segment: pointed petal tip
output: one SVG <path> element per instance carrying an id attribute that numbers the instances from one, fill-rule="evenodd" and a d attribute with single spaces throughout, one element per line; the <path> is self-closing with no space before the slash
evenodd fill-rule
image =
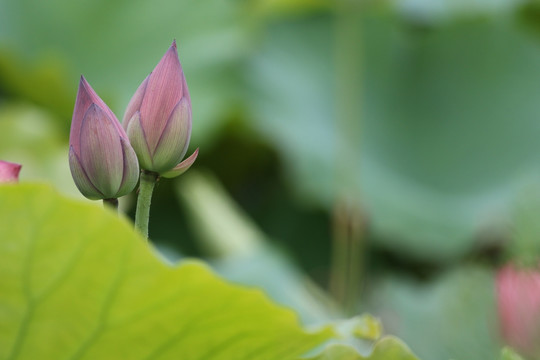
<path id="1" fill-rule="evenodd" d="M 83 91 L 89 96 L 92 101 L 94 101 L 94 99 L 97 95 L 89 83 L 84 76 L 85 75 L 81 75 L 79 85 L 79 92 Z"/>
<path id="2" fill-rule="evenodd" d="M 171 45 L 168 49 L 166 53 L 167 56 L 167 54 L 171 54 L 175 57 L 178 57 L 178 53 L 176 39 L 174 39 Z"/>
<path id="3" fill-rule="evenodd" d="M 104 111 L 95 103 L 92 103 L 88 108 L 86 112 L 84 117 L 86 117 L 87 114 L 92 111 L 95 112 L 100 112 Z M 83 119 L 84 121 L 84 118 Z"/>
<path id="4" fill-rule="evenodd" d="M 89 86 L 89 84 L 85 77 L 81 73 L 80 79 L 80 83 L 79 81 L 80 86 L 84 86 L 85 87 Z"/>
<path id="5" fill-rule="evenodd" d="M 185 159 L 179 164 L 171 170 L 165 173 L 161 174 L 162 177 L 169 178 L 173 178 L 178 176 L 186 172 L 193 164 L 197 158 L 199 152 L 199 148 L 197 148 L 192 155 Z"/>

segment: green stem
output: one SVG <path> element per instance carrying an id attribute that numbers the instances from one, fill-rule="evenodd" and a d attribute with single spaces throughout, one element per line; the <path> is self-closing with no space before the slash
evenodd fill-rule
<path id="1" fill-rule="evenodd" d="M 364 266 L 363 262 L 365 238 L 361 213 L 361 197 L 359 181 L 360 167 L 359 157 L 362 119 L 362 79 L 363 43 L 362 32 L 363 20 L 362 15 L 363 1 L 355 0 L 336 0 L 335 44 L 336 92 L 336 128 L 338 141 L 336 148 L 336 168 L 339 190 L 334 217 L 333 251 L 330 280 L 331 292 L 349 314 L 356 310 L 360 299 Z"/>
<path id="2" fill-rule="evenodd" d="M 364 227 L 362 215 L 359 211 L 345 202 L 340 202 L 334 211 L 334 226 L 330 287 L 331 285 L 331 292 L 336 300 L 340 303 L 347 314 L 352 315 L 356 312 L 362 285 L 363 256 L 364 250 Z"/>
<path id="3" fill-rule="evenodd" d="M 136 212 L 135 221 L 135 226 L 146 239 L 148 239 L 148 229 L 150 208 L 152 195 L 155 184 L 158 178 L 158 174 L 150 171 L 142 170 L 141 172 L 139 189 Z"/>
<path id="4" fill-rule="evenodd" d="M 103 199 L 103 201 L 104 207 L 108 207 L 116 211 L 118 211 L 118 199 L 116 198 L 111 198 L 109 199 Z"/>

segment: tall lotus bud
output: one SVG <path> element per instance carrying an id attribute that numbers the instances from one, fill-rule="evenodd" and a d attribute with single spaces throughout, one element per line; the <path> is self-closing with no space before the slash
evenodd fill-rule
<path id="1" fill-rule="evenodd" d="M 502 336 L 505 342 L 525 356 L 530 356 L 534 358 L 540 356 L 540 271 L 536 269 L 519 269 L 512 265 L 507 265 L 498 272 L 496 279 L 498 310 Z"/>
<path id="2" fill-rule="evenodd" d="M 166 177 L 175 177 L 186 171 L 194 162 L 198 154 L 198 150 L 188 158 L 181 162 L 188 148 L 191 132 L 192 122 L 191 101 L 185 77 L 178 57 L 176 43 L 174 41 L 156 67 L 139 86 L 127 107 L 123 122 L 124 127 L 135 151 L 142 169 L 154 172 Z"/>
<path id="3" fill-rule="evenodd" d="M 9 183 L 18 182 L 19 173 L 22 166 L 19 164 L 9 162 L 0 160 L 0 183 Z"/>
<path id="4" fill-rule="evenodd" d="M 139 170 L 136 155 L 129 142 L 127 135 L 114 114 L 87 82 L 85 78 L 81 76 L 72 121 L 70 135 L 69 162 L 72 175 L 76 185 L 84 196 L 92 200 L 118 198 L 132 191 L 138 182 Z"/>

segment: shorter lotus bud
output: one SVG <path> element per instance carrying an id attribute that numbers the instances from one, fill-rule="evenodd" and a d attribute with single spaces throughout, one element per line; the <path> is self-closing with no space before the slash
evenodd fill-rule
<path id="1" fill-rule="evenodd" d="M 129 142 L 127 135 L 114 114 L 95 92 L 85 79 L 81 77 L 71 126 L 70 137 L 69 162 L 72 175 L 76 185 L 84 196 L 92 200 L 117 198 L 127 194 L 133 190 L 137 183 L 139 175 L 139 168 L 136 155 Z"/>
<path id="2" fill-rule="evenodd" d="M 18 182 L 19 177 L 19 173 L 22 166 L 19 164 L 9 162 L 0 160 L 0 183 L 11 183 Z"/>
<path id="3" fill-rule="evenodd" d="M 498 311 L 502 337 L 505 343 L 524 355 L 533 358 L 540 356 L 540 273 L 539 269 L 521 269 L 517 268 L 513 265 L 507 265 L 498 272 L 496 280 Z"/>
<path id="4" fill-rule="evenodd" d="M 192 122 L 191 101 L 185 77 L 177 53 L 176 43 L 174 42 L 150 75 L 142 82 L 129 103 L 123 121 L 123 125 L 135 151 L 142 169 L 160 174 L 166 177 L 175 177 L 186 171 L 195 161 L 198 151 L 182 162 L 189 144 Z"/>

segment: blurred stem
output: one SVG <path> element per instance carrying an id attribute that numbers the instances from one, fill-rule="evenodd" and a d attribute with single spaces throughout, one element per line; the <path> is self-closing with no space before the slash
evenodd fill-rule
<path id="1" fill-rule="evenodd" d="M 363 0 L 337 0 L 336 4 L 335 39 L 334 57 L 335 61 L 336 111 L 336 176 L 339 192 L 335 207 L 333 223 L 333 249 L 330 282 L 330 288 L 333 295 L 341 304 L 344 310 L 352 314 L 359 302 L 363 267 L 363 251 L 364 243 L 360 201 L 361 195 L 359 189 L 362 109 L 361 105 L 362 93 L 362 13 Z"/>
<path id="2" fill-rule="evenodd" d="M 108 207 L 116 211 L 118 211 L 118 199 L 116 198 L 111 198 L 109 199 L 103 199 L 103 201 L 104 207 Z"/>
<path id="3" fill-rule="evenodd" d="M 141 172 L 136 212 L 135 219 L 135 226 L 146 239 L 148 239 L 149 215 L 152 195 L 155 184 L 158 179 L 159 175 L 156 173 L 144 170 L 141 171 Z"/>
<path id="4" fill-rule="evenodd" d="M 357 307 L 362 281 L 363 257 L 363 233 L 364 233 L 362 217 L 357 209 L 348 205 L 344 202 L 340 202 L 334 211 L 333 228 L 334 228 L 333 241 L 333 250 L 331 276 L 331 292 L 344 309 L 349 315 L 353 315 Z"/>

